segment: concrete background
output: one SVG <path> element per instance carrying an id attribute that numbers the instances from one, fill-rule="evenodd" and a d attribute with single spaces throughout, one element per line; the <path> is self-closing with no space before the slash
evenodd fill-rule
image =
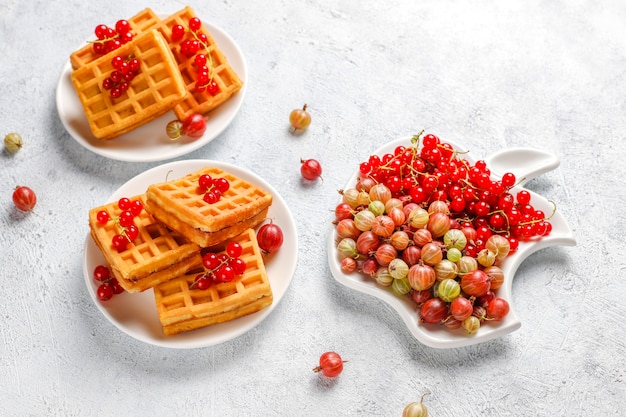
<path id="1" fill-rule="evenodd" d="M 626 287 L 624 278 L 626 83 L 626 5 L 622 0 L 528 1 L 331 1 L 327 0 L 246 2 L 233 0 L 128 2 L 63 0 L 58 2 L 0 0 L 0 133 L 20 132 L 26 144 L 17 155 L 0 154 L 0 203 L 0 416 L 210 415 L 221 416 L 400 416 L 404 405 L 431 391 L 425 401 L 432 416 L 625 416 L 626 405 L 624 322 Z M 148 6 L 161 13 L 171 13 L 190 3 L 200 17 L 226 30 L 243 50 L 249 69 L 248 92 L 239 115 L 221 136 L 204 147 L 177 160 L 207 158 L 245 166 L 275 186 L 288 203 L 298 225 L 300 249 L 295 277 L 283 300 L 263 323 L 240 337 L 217 346 L 193 350 L 170 350 L 142 343 L 117 330 L 99 311 L 87 293 L 81 267 L 89 208 L 100 205 L 125 181 L 160 163 L 128 163 L 106 159 L 79 146 L 64 130 L 55 107 L 55 85 L 69 54 L 90 37 L 97 23 L 111 24 Z M 379 300 L 338 285 L 325 261 L 329 214 L 342 187 L 361 161 L 382 144 L 423 129 L 463 144 L 478 158 L 507 147 L 526 146 L 546 150 L 560 157 L 561 167 L 530 182 L 527 187 L 556 202 L 576 235 L 578 246 L 544 248 L 522 264 L 514 279 L 513 292 L 522 327 L 510 335 L 476 346 L 446 350 L 431 349 L 415 341 L 395 312 Z M 325 350 L 335 350 L 349 361 L 341 377 L 329 382 L 310 371 Z M 14 209 L 10 195 L 17 184 L 31 186 L 38 194 L 37 214 L 23 215 Z M 306 102 L 314 119 L 309 131 L 297 138 L 288 133 L 288 113 Z M 324 182 L 303 185 L 299 172 L 300 157 L 319 159 L 324 169 Z"/>

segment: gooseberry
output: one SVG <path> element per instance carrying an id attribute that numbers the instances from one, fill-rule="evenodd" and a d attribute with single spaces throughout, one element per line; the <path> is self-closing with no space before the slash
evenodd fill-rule
<path id="1" fill-rule="evenodd" d="M 261 250 L 267 253 L 272 253 L 278 251 L 282 245 L 284 237 L 283 234 L 282 229 L 277 225 L 271 222 L 260 227 L 257 233 L 257 239 L 259 246 Z"/>
<path id="2" fill-rule="evenodd" d="M 402 417 L 428 417 L 428 411 L 426 407 L 423 403 L 424 397 L 431 393 L 427 393 L 423 394 L 419 402 L 413 402 L 406 405 L 402 413 Z"/>
<path id="3" fill-rule="evenodd" d="M 322 172 L 322 168 L 320 163 L 314 159 L 301 160 L 301 175 L 306 179 L 312 181 L 317 179 L 321 176 Z"/>
<path id="4" fill-rule="evenodd" d="M 31 211 L 35 206 L 37 202 L 37 198 L 35 192 L 31 188 L 24 186 L 17 186 L 14 191 L 12 198 L 15 205 L 19 210 L 24 211 Z"/>
<path id="5" fill-rule="evenodd" d="M 312 369 L 315 372 L 321 372 L 327 377 L 333 378 L 337 376 L 342 372 L 343 368 L 343 363 L 345 362 L 338 353 L 331 351 L 321 354 L 319 361 L 319 365 Z"/>
<path id="6" fill-rule="evenodd" d="M 307 110 L 307 106 L 305 103 L 302 109 L 296 109 L 292 110 L 289 117 L 289 121 L 291 125 L 291 129 L 292 133 L 296 131 L 302 131 L 307 129 L 311 122 L 311 116 Z"/>
<path id="7" fill-rule="evenodd" d="M 10 133 L 5 136 L 4 140 L 4 144 L 6 148 L 9 152 L 14 153 L 18 152 L 22 147 L 23 146 L 23 142 L 22 138 L 19 134 L 15 133 Z"/>

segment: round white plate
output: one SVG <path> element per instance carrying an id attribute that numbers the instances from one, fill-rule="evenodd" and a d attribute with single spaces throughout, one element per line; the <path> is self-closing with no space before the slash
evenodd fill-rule
<path id="1" fill-rule="evenodd" d="M 511 310 L 502 322 L 485 322 L 475 335 L 467 335 L 463 329 L 450 330 L 443 325 L 420 323 L 415 303 L 407 296 L 397 296 L 390 288 L 380 286 L 372 279 L 357 272 L 346 274 L 341 269 L 336 247 L 337 236 L 334 225 L 330 231 L 327 246 L 329 263 L 332 274 L 339 283 L 351 288 L 377 297 L 395 309 L 415 338 L 425 345 L 436 348 L 449 348 L 460 347 L 479 343 L 499 337 L 518 329 L 522 325 L 516 314 L 511 295 L 512 281 L 519 265 L 531 254 L 543 248 L 560 245 L 569 246 L 575 245 L 573 234 L 562 215 L 557 211 L 550 220 L 553 229 L 550 235 L 537 241 L 521 242 L 517 252 L 507 258 L 502 266 L 506 281 L 497 292 L 498 296 L 508 300 Z M 558 166 L 558 160 L 546 153 L 525 148 L 516 148 L 500 152 L 491 157 L 485 159 L 494 175 L 502 175 L 507 171 L 514 172 L 518 179 L 525 179 L 521 183 Z M 538 209 L 543 210 L 547 215 L 553 212 L 553 204 L 538 194 L 531 192 L 531 203 Z M 380 156 L 392 152 L 398 145 L 411 146 L 410 136 L 389 143 L 372 153 Z M 359 174 L 357 170 L 347 183 L 344 189 L 354 188 Z M 467 149 L 447 140 L 457 150 Z M 464 158 L 471 162 L 476 161 L 465 153 Z M 521 188 L 517 186 L 513 191 L 517 191 Z"/>
<path id="2" fill-rule="evenodd" d="M 112 140 L 100 140 L 94 137 L 91 131 L 80 101 L 74 89 L 70 76 L 72 71 L 69 60 L 63 67 L 56 89 L 56 103 L 59 116 L 66 130 L 79 144 L 97 154 L 112 159 L 130 162 L 148 162 L 172 159 L 191 152 L 207 144 L 221 134 L 230 124 L 238 112 L 243 102 L 247 87 L 247 72 L 246 63 L 241 50 L 232 38 L 218 27 L 204 23 L 207 28 L 235 71 L 243 82 L 242 88 L 225 103 L 208 114 L 207 129 L 204 135 L 199 139 L 183 138 L 171 142 L 166 133 L 166 123 L 177 119 L 172 110 L 157 119 Z"/>
<path id="3" fill-rule="evenodd" d="M 273 303 L 268 307 L 256 313 L 228 322 L 173 336 L 164 336 L 154 301 L 153 291 L 150 289 L 140 293 L 122 293 L 105 302 L 99 300 L 96 293 L 98 285 L 93 278 L 93 271 L 96 266 L 107 262 L 89 234 L 87 234 L 84 251 L 83 268 L 84 277 L 88 291 L 94 302 L 105 317 L 121 330 L 134 338 L 147 343 L 163 347 L 185 349 L 204 347 L 219 344 L 237 337 L 253 328 L 264 320 L 279 303 L 291 283 L 296 266 L 298 251 L 298 242 L 295 222 L 284 200 L 272 186 L 251 172 L 226 163 L 207 160 L 187 160 L 167 163 L 148 170 L 138 175 L 127 182 L 111 195 L 107 202 L 113 202 L 124 196 L 129 197 L 144 193 L 149 185 L 169 179 L 179 178 L 207 166 L 218 167 L 270 192 L 273 196 L 273 202 L 269 210 L 268 217 L 283 230 L 285 243 L 280 250 L 270 255 L 264 255 L 265 264 L 273 294 Z"/>

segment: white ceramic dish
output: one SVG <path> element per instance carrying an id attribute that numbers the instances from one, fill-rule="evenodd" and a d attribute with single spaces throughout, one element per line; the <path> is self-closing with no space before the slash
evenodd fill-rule
<path id="1" fill-rule="evenodd" d="M 502 266 L 505 276 L 505 284 L 497 291 L 498 296 L 506 299 L 510 305 L 510 312 L 502 322 L 485 322 L 476 334 L 468 335 L 461 329 L 452 330 L 440 325 L 419 323 L 416 304 L 407 296 L 401 297 L 394 294 L 391 289 L 377 285 L 374 280 L 359 273 L 344 274 L 341 270 L 336 248 L 336 234 L 334 225 L 330 231 L 327 246 L 330 269 L 333 275 L 338 282 L 348 287 L 379 298 L 395 309 L 415 338 L 425 345 L 436 348 L 455 348 L 484 342 L 517 330 L 522 325 L 516 314 L 511 295 L 512 281 L 519 265 L 531 254 L 546 247 L 559 245 L 570 246 L 576 245 L 572 231 L 558 210 L 550 220 L 553 227 L 551 234 L 538 241 L 520 243 L 518 251 L 509 257 Z M 536 176 L 556 168 L 559 163 L 558 159 L 547 153 L 527 148 L 512 148 L 492 155 L 484 159 L 495 176 L 500 176 L 506 172 L 513 172 L 519 180 L 523 178 L 520 185 Z M 392 152 L 399 145 L 410 146 L 410 136 L 391 142 L 372 153 L 378 155 Z M 532 204 L 546 213 L 552 213 L 553 205 L 545 198 L 531 191 Z M 356 171 L 343 189 L 354 188 L 358 175 Z M 457 144 L 447 141 L 457 149 L 465 149 Z M 464 155 L 465 159 L 474 162 L 471 156 Z M 516 186 L 515 192 L 521 186 Z"/>
<path id="2" fill-rule="evenodd" d="M 208 114 L 207 129 L 204 135 L 198 139 L 182 138 L 176 141 L 171 141 L 166 134 L 166 126 L 169 121 L 177 119 L 172 111 L 145 125 L 112 140 L 105 141 L 95 138 L 90 129 L 81 104 L 71 82 L 71 66 L 69 61 L 63 66 L 56 90 L 56 103 L 59 116 L 66 130 L 79 144 L 97 154 L 112 159 L 130 162 L 151 162 L 172 159 L 198 149 L 218 137 L 231 123 L 241 108 L 247 90 L 247 69 L 243 53 L 233 39 L 221 29 L 205 22 L 204 24 L 243 82 L 242 89 L 223 105 Z"/>
<path id="3" fill-rule="evenodd" d="M 290 285 L 296 267 L 298 251 L 298 242 L 295 222 L 284 200 L 272 186 L 251 172 L 225 163 L 206 160 L 188 160 L 167 163 L 148 170 L 125 182 L 106 202 L 116 201 L 125 196 L 128 197 L 144 193 L 150 184 L 180 177 L 206 166 L 218 167 L 263 188 L 272 193 L 274 199 L 267 216 L 283 230 L 285 243 L 279 251 L 265 257 L 266 268 L 274 296 L 272 305 L 259 312 L 228 322 L 173 336 L 164 336 L 158 317 L 152 289 L 139 293 L 122 293 L 105 302 L 100 301 L 97 296 L 97 284 L 93 278 L 93 269 L 100 264 L 105 264 L 104 257 L 88 233 L 85 241 L 83 265 L 84 278 L 90 295 L 96 305 L 107 319 L 125 333 L 141 341 L 163 347 L 185 349 L 204 347 L 219 344 L 239 336 L 253 328 L 264 320 L 278 304 Z"/>

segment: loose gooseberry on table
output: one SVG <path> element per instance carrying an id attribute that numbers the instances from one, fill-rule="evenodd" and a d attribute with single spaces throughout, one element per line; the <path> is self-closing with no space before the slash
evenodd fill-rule
<path id="1" fill-rule="evenodd" d="M 37 203 L 37 197 L 34 191 L 30 187 L 24 186 L 16 186 L 13 192 L 12 197 L 13 202 L 15 207 L 22 211 L 29 212 L 33 210 Z"/>
<path id="2" fill-rule="evenodd" d="M 345 361 L 342 358 L 339 354 L 333 351 L 329 351 L 322 354 L 319 359 L 319 365 L 312 369 L 315 373 L 321 372 L 325 376 L 330 378 L 334 378 L 341 374 L 343 370 L 343 365 Z"/>
<path id="3" fill-rule="evenodd" d="M 311 116 L 307 109 L 307 104 L 304 104 L 301 109 L 295 109 L 290 112 L 289 118 L 289 122 L 291 126 L 291 131 L 293 132 L 306 130 L 309 126 L 311 122 Z"/>
<path id="4" fill-rule="evenodd" d="M 301 159 L 301 167 L 300 169 L 302 177 L 307 180 L 312 181 L 316 180 L 321 177 L 322 171 L 322 167 L 320 163 L 315 159 Z"/>
<path id="5" fill-rule="evenodd" d="M 540 238 L 551 232 L 549 217 L 532 206 L 531 195 L 527 190 L 513 191 L 517 180 L 512 173 L 506 173 L 500 179 L 494 178 L 485 161 L 470 162 L 462 157 L 462 153 L 432 134 L 412 138 L 411 146 L 399 146 L 385 155 L 373 155 L 359 164 L 357 183 L 351 188 L 339 191 L 343 198 L 335 209 L 336 232 L 342 247 L 338 254 L 341 260 L 351 258 L 345 270 L 357 270 L 375 279 L 378 284 L 391 287 L 400 295 L 409 293 L 418 306 L 421 321 L 444 324 L 451 329 L 461 327 L 473 335 L 485 320 L 502 320 L 508 312 L 508 303 L 494 301 L 490 318 L 487 313 L 488 301 L 505 280 L 500 264 L 516 251 L 520 241 Z M 402 260 L 409 268 L 407 276 L 401 275 L 393 258 Z M 353 244 L 347 245 L 342 239 L 354 241 L 357 255 L 353 255 Z M 471 306 L 474 319 L 465 316 Z M 478 298 L 486 305 L 473 305 Z M 395 233 L 403 233 L 409 236 L 408 244 L 402 234 Z M 388 248 L 394 246 L 395 256 Z M 456 302 L 458 297 L 469 297 Z M 464 307 L 462 314 L 457 310 Z"/>

